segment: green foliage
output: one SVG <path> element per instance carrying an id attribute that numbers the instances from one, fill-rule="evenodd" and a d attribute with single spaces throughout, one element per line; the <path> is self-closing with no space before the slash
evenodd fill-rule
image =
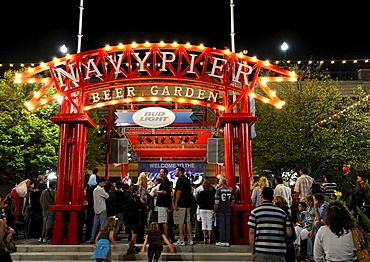
<path id="1" fill-rule="evenodd" d="M 86 165 L 86 169 L 91 170 L 96 167 L 104 164 L 106 160 L 106 133 L 104 132 L 105 128 L 104 125 L 97 125 L 96 129 L 88 128 L 88 133 L 86 151 L 86 156 L 87 160 Z M 100 123 L 102 120 L 100 115 L 98 115 L 96 110 L 91 110 L 89 114 L 92 120 L 96 123 Z"/>
<path id="2" fill-rule="evenodd" d="M 48 119 L 59 110 L 59 106 L 56 102 L 48 104 L 31 112 L 27 111 L 24 104 L 39 87 L 39 85 L 17 84 L 13 84 L 14 71 L 6 71 L 0 81 L 0 179 L 1 182 L 18 182 L 26 178 L 34 178 L 39 174 L 45 174 L 46 170 L 55 170 L 58 158 L 58 147 L 59 127 Z"/>
<path id="3" fill-rule="evenodd" d="M 343 163 L 350 164 L 358 172 L 368 172 L 370 168 L 369 158 L 370 152 L 370 138 L 368 134 L 370 127 L 370 110 L 367 93 L 360 88 L 356 96 L 348 97 L 342 97 L 338 90 L 338 83 L 332 80 L 328 71 L 323 70 L 318 66 L 309 66 L 302 68 L 295 67 L 291 69 L 299 75 L 299 80 L 295 83 L 282 83 L 270 85 L 280 98 L 286 102 L 285 106 L 280 110 L 257 101 L 256 108 L 258 119 L 256 123 L 257 136 L 253 141 L 253 160 L 258 172 L 265 170 L 270 170 L 275 174 L 280 174 L 287 171 L 296 170 L 300 167 L 307 167 L 311 175 L 316 178 L 327 173 L 340 174 Z"/>

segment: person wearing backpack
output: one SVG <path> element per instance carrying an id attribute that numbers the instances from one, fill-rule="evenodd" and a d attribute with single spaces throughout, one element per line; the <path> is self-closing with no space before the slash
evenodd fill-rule
<path id="1" fill-rule="evenodd" d="M 42 232 L 40 237 L 38 241 L 41 242 L 47 243 L 51 240 L 49 235 L 51 227 L 53 226 L 54 220 L 54 211 L 50 210 L 49 211 L 49 206 L 54 205 L 55 205 L 56 201 L 56 182 L 57 181 L 53 180 L 49 182 L 49 188 L 45 190 L 41 193 L 40 199 L 40 203 L 42 208 L 43 222 Z"/>

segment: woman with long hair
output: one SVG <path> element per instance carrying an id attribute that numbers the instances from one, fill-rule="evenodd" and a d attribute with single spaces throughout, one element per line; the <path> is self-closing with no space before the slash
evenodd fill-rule
<path id="1" fill-rule="evenodd" d="M 251 199 L 253 205 L 258 206 L 262 203 L 261 192 L 262 194 L 262 189 L 265 187 L 269 187 L 269 183 L 266 177 L 262 176 L 259 179 L 259 180 L 256 187 L 253 189 Z"/>
<path id="2" fill-rule="evenodd" d="M 291 228 L 293 235 L 290 237 L 286 237 L 286 244 L 287 248 L 285 258 L 286 262 L 294 262 L 296 261 L 296 257 L 295 250 L 293 243 L 296 238 L 295 232 L 292 220 L 292 217 L 291 210 L 287 201 L 284 197 L 280 195 L 276 195 L 273 200 L 274 204 L 282 209 L 287 215 L 288 216 L 291 223 Z"/>
<path id="3" fill-rule="evenodd" d="M 357 258 L 355 254 L 356 248 L 355 248 L 351 230 L 356 226 L 356 222 L 354 218 L 347 208 L 341 201 L 332 201 L 328 205 L 324 219 L 325 225 L 320 227 L 316 235 L 314 245 L 314 259 L 316 262 L 331 261 L 357 261 Z"/>
<path id="4" fill-rule="evenodd" d="M 112 216 L 107 219 L 106 223 L 95 238 L 95 248 L 93 256 L 90 258 L 95 258 L 96 262 L 100 262 L 104 260 L 107 262 L 111 262 L 112 260 L 111 247 L 110 245 L 112 242 L 114 250 L 116 251 L 117 249 L 116 243 L 114 239 L 114 235 L 116 222 L 115 217 Z"/>
<path id="5" fill-rule="evenodd" d="M 209 243 L 207 244 L 211 244 L 213 218 L 214 216 L 215 193 L 215 192 L 214 188 L 208 180 L 203 180 L 203 188 L 204 190 L 200 192 L 199 196 L 197 198 L 197 203 L 199 206 L 199 211 L 202 223 L 202 228 L 204 239 L 204 244 Z"/>

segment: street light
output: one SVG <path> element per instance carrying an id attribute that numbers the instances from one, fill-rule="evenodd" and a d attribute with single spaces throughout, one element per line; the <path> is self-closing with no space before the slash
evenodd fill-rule
<path id="1" fill-rule="evenodd" d="M 67 45 L 63 45 L 62 47 L 61 45 L 60 51 L 62 54 L 66 54 L 68 50 L 66 46 Z"/>
<path id="2" fill-rule="evenodd" d="M 284 58 L 286 61 L 286 51 L 288 50 L 289 46 L 286 42 L 283 42 L 282 46 L 281 44 L 281 49 L 284 53 Z"/>

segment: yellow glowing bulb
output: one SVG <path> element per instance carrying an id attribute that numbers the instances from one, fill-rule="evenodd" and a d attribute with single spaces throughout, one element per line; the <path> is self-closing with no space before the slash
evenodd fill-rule
<path id="1" fill-rule="evenodd" d="M 96 104 L 96 107 L 103 107 L 104 105 L 104 103 L 100 103 Z"/>
<path id="2" fill-rule="evenodd" d="M 59 62 L 59 59 L 56 57 L 54 57 L 53 62 L 55 63 Z"/>
<path id="3" fill-rule="evenodd" d="M 138 96 L 137 101 L 144 101 L 144 98 L 143 97 L 139 97 Z"/>
<path id="4" fill-rule="evenodd" d="M 151 46 L 150 45 L 150 44 L 147 40 L 145 43 L 146 48 L 147 47 Z"/>
<path id="5" fill-rule="evenodd" d="M 225 52 L 226 55 L 228 55 L 232 52 L 228 49 L 226 49 Z"/>
<path id="6" fill-rule="evenodd" d="M 34 71 L 34 68 L 30 67 L 26 70 L 30 73 Z"/>
<path id="7" fill-rule="evenodd" d="M 288 79 L 290 80 L 289 81 L 293 82 L 297 81 L 297 78 L 293 77 L 292 77 Z"/>
<path id="8" fill-rule="evenodd" d="M 166 96 L 165 101 L 172 101 L 172 98 L 171 97 L 167 97 Z"/>
<path id="9" fill-rule="evenodd" d="M 191 46 L 191 44 L 190 43 L 186 43 L 185 47 L 186 45 L 186 48 L 190 48 Z"/>
<path id="10" fill-rule="evenodd" d="M 270 61 L 267 60 L 262 63 L 266 66 L 269 66 L 270 65 Z"/>
<path id="11" fill-rule="evenodd" d="M 157 101 L 159 99 L 156 97 L 151 97 L 152 102 L 153 101 Z"/>
<path id="12" fill-rule="evenodd" d="M 293 76 L 291 77 L 296 76 L 296 73 L 294 71 L 290 71 L 292 72 L 289 72 L 289 76 Z"/>
<path id="13" fill-rule="evenodd" d="M 165 43 L 162 41 L 160 41 L 159 45 L 163 47 L 164 45 L 165 47 Z"/>
<path id="14" fill-rule="evenodd" d="M 184 98 L 180 98 L 179 97 L 178 102 L 183 103 L 185 102 L 185 99 Z"/>
<path id="15" fill-rule="evenodd" d="M 241 52 L 239 52 L 238 55 L 239 58 L 243 57 L 244 54 Z"/>
<path id="16" fill-rule="evenodd" d="M 46 63 L 42 62 L 40 64 L 41 67 L 46 67 L 48 65 Z"/>
<path id="17" fill-rule="evenodd" d="M 276 91 L 270 91 L 270 95 L 272 96 L 276 96 Z"/>
<path id="18" fill-rule="evenodd" d="M 223 106 L 219 106 L 218 109 L 223 111 L 224 109 L 225 111 L 225 107 Z"/>
<path id="19" fill-rule="evenodd" d="M 204 45 L 202 44 L 200 44 L 199 47 L 199 49 L 204 49 Z"/>
<path id="20" fill-rule="evenodd" d="M 21 78 L 22 76 L 22 74 L 16 73 L 15 76 L 15 78 Z"/>
<path id="21" fill-rule="evenodd" d="M 127 103 L 131 102 L 131 99 L 129 98 L 127 98 L 123 100 L 125 101 L 123 102 Z"/>
<path id="22" fill-rule="evenodd" d="M 277 77 L 276 80 L 276 81 L 281 82 L 283 79 L 281 77 Z"/>
<path id="23" fill-rule="evenodd" d="M 249 93 L 248 96 L 252 98 L 255 98 L 256 96 L 256 94 L 254 93 Z"/>
<path id="24" fill-rule="evenodd" d="M 191 103 L 195 105 L 199 104 L 199 101 L 197 100 L 192 100 Z"/>
<path id="25" fill-rule="evenodd" d="M 256 62 L 257 61 L 257 57 L 255 56 L 254 55 L 251 59 L 252 62 Z"/>
<path id="26" fill-rule="evenodd" d="M 35 83 L 35 79 L 28 79 L 28 83 L 32 84 Z"/>
<path id="27" fill-rule="evenodd" d="M 22 80 L 20 79 L 15 79 L 14 82 L 16 84 L 22 84 Z"/>
<path id="28" fill-rule="evenodd" d="M 31 106 L 31 103 L 28 101 L 23 104 L 27 107 Z"/>
<path id="29" fill-rule="evenodd" d="M 110 49 L 111 51 L 111 46 L 110 45 L 106 45 L 105 48 L 105 50 L 109 51 Z"/>
<path id="30" fill-rule="evenodd" d="M 267 103 L 269 103 L 270 100 L 266 98 L 264 98 L 263 97 L 262 102 Z"/>
<path id="31" fill-rule="evenodd" d="M 134 48 L 135 48 L 139 45 L 135 42 L 134 42 L 130 45 Z"/>
<path id="32" fill-rule="evenodd" d="M 117 104 L 117 101 L 116 100 L 113 100 L 109 101 L 109 104 Z"/>
<path id="33" fill-rule="evenodd" d="M 124 45 L 121 43 L 119 43 L 118 48 L 120 49 L 124 48 Z"/>
<path id="34" fill-rule="evenodd" d="M 41 102 L 41 104 L 46 104 L 48 101 L 45 99 L 44 98 Z"/>
<path id="35" fill-rule="evenodd" d="M 49 82 L 49 79 L 45 78 L 44 78 L 40 81 L 45 84 Z"/>
<path id="36" fill-rule="evenodd" d="M 34 97 L 36 98 L 40 97 L 40 93 L 38 92 L 34 92 Z"/>
<path id="37" fill-rule="evenodd" d="M 178 45 L 178 43 L 176 41 L 172 43 L 173 48 L 174 47 L 177 47 Z"/>

